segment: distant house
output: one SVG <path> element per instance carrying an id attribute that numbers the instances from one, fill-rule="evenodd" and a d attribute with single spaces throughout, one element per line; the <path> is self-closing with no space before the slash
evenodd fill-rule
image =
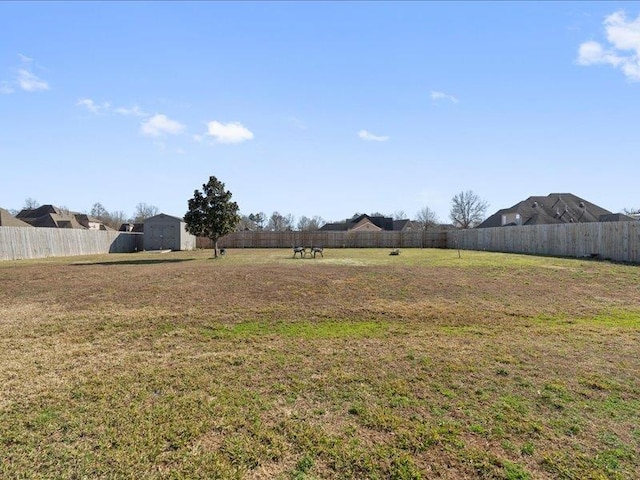
<path id="1" fill-rule="evenodd" d="M 186 224 L 182 218 L 177 217 L 161 213 L 145 220 L 143 229 L 144 233 L 143 240 L 145 250 L 192 250 L 196 248 L 196 237 L 186 231 Z"/>
<path id="2" fill-rule="evenodd" d="M 10 214 L 6 209 L 0 208 L 0 226 L 9 227 L 31 227 L 33 226 L 17 218 Z"/>
<path id="3" fill-rule="evenodd" d="M 35 227 L 64 228 L 86 229 L 76 218 L 74 214 L 49 204 L 50 205 L 43 205 L 34 209 L 23 209 L 15 217 Z"/>
<path id="4" fill-rule="evenodd" d="M 622 214 L 615 214 L 607 210 L 570 193 L 553 193 L 546 196 L 532 196 L 516 204 L 509 208 L 501 209 L 489 217 L 475 228 L 484 228 L 519 225 L 532 225 L 613 221 L 632 221 L 632 218 Z"/>
<path id="5" fill-rule="evenodd" d="M 98 230 L 113 230 L 105 225 L 101 220 L 83 213 L 72 212 L 49 204 L 32 209 L 24 209 L 16 215 L 17 218 L 35 227 L 64 228 Z"/>
<path id="6" fill-rule="evenodd" d="M 104 224 L 100 219 L 90 216 L 86 214 L 82 214 L 74 213 L 76 220 L 84 227 L 90 230 L 113 230 L 113 229 Z"/>
<path id="7" fill-rule="evenodd" d="M 394 220 L 390 217 L 376 216 L 371 216 L 363 214 L 343 222 L 331 223 L 327 223 L 320 228 L 321 231 L 336 231 L 365 232 L 388 231 L 405 231 L 413 229 L 413 225 L 411 221 L 407 219 L 403 220 Z"/>
<path id="8" fill-rule="evenodd" d="M 118 231 L 125 232 L 139 233 L 143 233 L 144 229 L 144 223 L 132 223 L 128 222 L 130 223 L 125 223 L 121 224 L 118 230 Z"/>

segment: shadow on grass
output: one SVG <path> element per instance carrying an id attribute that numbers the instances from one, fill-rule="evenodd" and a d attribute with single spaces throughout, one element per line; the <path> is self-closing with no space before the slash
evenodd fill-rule
<path id="1" fill-rule="evenodd" d="M 158 264 L 173 263 L 186 262 L 196 260 L 192 258 L 186 259 L 150 259 L 128 260 L 121 260 L 107 261 L 93 262 L 89 261 L 85 262 L 78 262 L 71 264 L 74 266 L 85 266 L 102 265 L 107 266 L 130 265 L 149 265 Z"/>

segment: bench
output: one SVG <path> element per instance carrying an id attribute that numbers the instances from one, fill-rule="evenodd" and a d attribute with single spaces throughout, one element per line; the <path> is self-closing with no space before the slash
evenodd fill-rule
<path id="1" fill-rule="evenodd" d="M 305 247 L 297 246 L 293 248 L 293 258 L 295 258 L 297 254 L 300 254 L 300 258 L 304 258 L 308 255 L 314 258 L 316 257 L 316 254 L 320 254 L 323 258 L 323 247 Z"/>

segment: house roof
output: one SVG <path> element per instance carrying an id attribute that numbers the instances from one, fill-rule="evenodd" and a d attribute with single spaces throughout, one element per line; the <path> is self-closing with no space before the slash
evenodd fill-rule
<path id="1" fill-rule="evenodd" d="M 546 196 L 532 196 L 508 208 L 499 210 L 480 224 L 477 228 L 497 227 L 511 225 L 531 225 L 550 224 L 596 222 L 603 216 L 613 214 L 607 210 L 570 193 L 552 193 Z M 520 217 L 517 222 L 513 221 L 503 225 L 503 215 L 509 217 L 519 213 Z"/>
<path id="2" fill-rule="evenodd" d="M 342 222 L 327 223 L 319 229 L 323 231 L 346 231 L 351 230 L 357 226 L 362 220 L 366 219 L 379 228 L 386 231 L 398 231 L 404 229 L 411 220 L 394 220 L 390 217 L 376 216 L 370 216 L 366 214 L 362 214 L 358 216 Z"/>
<path id="3" fill-rule="evenodd" d="M 0 208 L 0 226 L 15 227 L 31 227 L 33 226 L 17 218 L 10 214 L 6 209 Z"/>
<path id="4" fill-rule="evenodd" d="M 349 223 L 345 222 L 337 222 L 333 223 L 326 223 L 318 230 L 325 231 L 347 231 L 349 228 Z"/>
<path id="5" fill-rule="evenodd" d="M 602 222 L 608 222 L 631 221 L 636 221 L 637 219 L 622 213 L 614 213 L 612 214 L 602 215 L 599 217 L 599 221 Z"/>
<path id="6" fill-rule="evenodd" d="M 33 226 L 38 227 L 61 228 L 67 228 L 84 229 L 85 227 L 76 219 L 75 214 L 67 212 L 55 206 L 49 204 L 33 209 L 24 209 L 17 214 L 16 217 Z"/>
<path id="7" fill-rule="evenodd" d="M 396 231 L 400 231 L 408 227 L 409 226 L 410 227 L 412 223 L 411 220 L 407 219 L 403 219 L 401 220 L 393 220 L 393 230 Z"/>
<path id="8" fill-rule="evenodd" d="M 50 204 L 46 204 L 33 209 L 24 209 L 19 212 L 16 216 L 16 218 L 34 218 L 42 216 L 49 214 L 58 214 L 62 213 L 62 210 L 55 206 Z"/>

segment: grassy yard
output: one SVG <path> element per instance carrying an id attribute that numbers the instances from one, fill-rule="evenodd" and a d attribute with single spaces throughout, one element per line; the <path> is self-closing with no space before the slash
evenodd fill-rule
<path id="1" fill-rule="evenodd" d="M 0 478 L 269 478 L 377 478 L 640 479 L 640 269 L 636 266 L 587 261 L 475 252 L 443 250 L 406 250 L 394 257 L 386 250 L 326 250 L 324 258 L 293 259 L 291 250 L 232 250 L 218 260 L 210 259 L 211 252 L 141 253 L 0 263 Z"/>

